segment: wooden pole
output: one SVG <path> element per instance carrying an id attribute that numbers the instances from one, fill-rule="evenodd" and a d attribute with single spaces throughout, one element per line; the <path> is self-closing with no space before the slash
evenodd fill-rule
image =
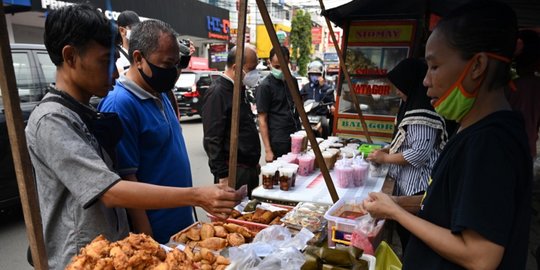
<path id="1" fill-rule="evenodd" d="M 24 217 L 25 221 L 26 229 L 35 269 L 42 270 L 48 269 L 48 263 L 43 236 L 39 205 L 32 167 L 27 147 L 24 130 L 24 123 L 20 106 L 20 101 L 17 89 L 5 17 L 3 2 L 0 1 L 0 87 L 2 95 L 8 132 L 17 179 Z M 25 253 L 19 255 L 25 258 Z"/>
<path id="2" fill-rule="evenodd" d="M 318 143 L 316 140 L 315 135 L 309 123 L 308 117 L 304 110 L 302 100 L 299 93 L 297 81 L 292 76 L 284 55 L 280 49 L 280 44 L 267 9 L 264 0 L 256 0 L 258 7 L 271 40 L 280 64 L 283 73 L 290 92 L 301 119 L 303 125 L 313 150 L 320 169 L 332 199 L 335 204 L 339 199 L 337 192 L 333 183 L 327 167 L 322 156 Z"/>
<path id="3" fill-rule="evenodd" d="M 359 102 L 355 92 L 354 92 L 353 85 L 348 71 L 346 67 L 342 52 L 340 48 L 334 33 L 333 28 L 330 21 L 329 21 L 328 17 L 324 16 L 328 28 L 336 50 L 339 60 L 340 64 L 340 68 L 343 73 L 349 87 L 349 91 L 352 101 L 354 107 L 358 114 L 362 126 L 367 139 L 368 143 L 373 143 L 373 142 L 369 133 L 368 128 L 359 105 Z M 322 0 L 319 0 L 322 12 L 326 11 Z"/>
<path id="4" fill-rule="evenodd" d="M 229 164 L 228 185 L 233 188 L 235 188 L 236 183 L 238 139 L 239 127 L 239 119 L 241 96 L 241 91 L 243 91 L 242 74 L 243 76 L 243 65 L 245 45 L 245 31 L 247 7 L 247 0 L 240 0 L 238 16 L 238 28 L 236 45 L 234 86 L 232 110 L 231 125 L 229 157 Z"/>

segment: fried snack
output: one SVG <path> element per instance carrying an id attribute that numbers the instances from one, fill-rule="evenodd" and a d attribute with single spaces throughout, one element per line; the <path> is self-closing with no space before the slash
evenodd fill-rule
<path id="1" fill-rule="evenodd" d="M 225 223 L 221 221 L 215 221 L 211 223 L 212 225 L 217 226 L 221 226 Z"/>
<path id="2" fill-rule="evenodd" d="M 201 248 L 200 252 L 202 259 L 207 261 L 209 263 L 207 264 L 212 264 L 215 262 L 216 258 L 216 257 L 213 252 L 206 248 Z"/>
<path id="3" fill-rule="evenodd" d="M 184 249 L 184 253 L 185 253 L 188 260 L 193 261 L 194 259 L 194 255 L 191 248 L 188 246 L 187 245 Z"/>
<path id="4" fill-rule="evenodd" d="M 214 237 L 215 234 L 215 230 L 213 225 L 208 223 L 203 223 L 201 227 L 200 234 L 200 238 L 203 240 L 213 237 Z M 195 240 L 194 238 L 193 240 Z"/>
<path id="5" fill-rule="evenodd" d="M 187 242 L 186 246 L 189 246 L 190 248 L 194 248 L 198 246 L 199 245 L 199 241 L 190 241 L 188 242 Z"/>
<path id="6" fill-rule="evenodd" d="M 262 215 L 266 212 L 267 212 L 267 211 L 261 208 L 257 208 L 253 214 L 252 219 L 253 221 L 257 222 Z"/>
<path id="7" fill-rule="evenodd" d="M 243 235 L 238 233 L 230 233 L 227 237 L 227 241 L 230 247 L 231 246 L 239 246 L 245 243 L 245 239 Z"/>
<path id="8" fill-rule="evenodd" d="M 190 240 L 189 239 L 187 235 L 187 233 L 182 233 L 180 234 L 174 235 L 172 240 L 179 243 L 186 243 Z"/>
<path id="9" fill-rule="evenodd" d="M 219 225 L 216 225 L 213 227 L 215 231 L 215 236 L 218 237 L 222 238 L 226 238 L 228 233 L 226 229 L 224 227 Z"/>
<path id="10" fill-rule="evenodd" d="M 194 252 L 188 245 L 183 252 L 176 248 L 167 254 L 157 242 L 150 237 L 143 234 L 131 234 L 123 240 L 111 243 L 103 237 L 98 237 L 84 248 L 81 250 L 81 254 L 73 257 L 72 262 L 65 268 L 69 270 L 108 270 L 125 269 L 136 270 L 155 269 L 159 270 L 194 269 L 224 269 L 229 264 L 228 260 L 214 254 L 208 249 L 204 249 Z M 221 240 L 226 242 L 225 238 Z M 197 244 L 197 241 L 191 241 Z"/>
<path id="11" fill-rule="evenodd" d="M 187 238 L 191 239 L 189 240 L 197 241 L 201 240 L 201 228 L 195 226 L 191 228 L 187 231 Z"/>
<path id="12" fill-rule="evenodd" d="M 233 209 L 231 213 L 231 217 L 234 218 L 236 218 L 242 216 L 241 212 L 240 212 L 235 209 Z"/>
<path id="13" fill-rule="evenodd" d="M 233 223 L 227 223 L 223 224 L 223 225 L 228 232 L 230 233 L 237 232 L 241 226 Z"/>
<path id="14" fill-rule="evenodd" d="M 110 247 L 110 242 L 102 235 L 100 235 L 94 239 L 90 244 L 85 247 L 81 253 L 85 254 L 92 258 L 96 260 L 100 258 L 109 253 Z"/>
<path id="15" fill-rule="evenodd" d="M 276 216 L 269 224 L 270 225 L 280 225 L 281 223 L 281 218 L 280 216 Z"/>
<path id="16" fill-rule="evenodd" d="M 265 211 L 262 215 L 260 215 L 258 219 L 253 221 L 260 223 L 267 224 L 268 224 L 276 217 L 278 213 L 276 212 L 269 211 Z"/>
<path id="17" fill-rule="evenodd" d="M 121 246 L 114 246 L 116 247 L 112 247 L 110 251 L 109 256 L 113 258 L 114 260 L 113 264 L 116 269 L 123 269 L 127 268 L 129 258 L 125 253 L 120 247 Z"/>
<path id="18" fill-rule="evenodd" d="M 252 232 L 248 229 L 244 227 L 241 226 L 239 227 L 237 232 L 246 238 L 253 238 L 255 235 L 256 234 Z"/>
<path id="19" fill-rule="evenodd" d="M 199 247 L 206 248 L 213 250 L 220 250 L 226 247 L 227 245 L 227 240 L 217 237 L 212 237 L 199 242 Z"/>
<path id="20" fill-rule="evenodd" d="M 230 260 L 227 258 L 220 255 L 216 258 L 215 264 L 216 263 L 222 265 L 228 265 L 230 264 Z"/>

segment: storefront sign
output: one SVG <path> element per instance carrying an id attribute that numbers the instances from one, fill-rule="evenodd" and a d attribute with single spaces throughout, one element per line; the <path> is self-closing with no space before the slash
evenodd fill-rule
<path id="1" fill-rule="evenodd" d="M 27 7 L 31 6 L 31 1 L 29 0 L 3 0 L 4 7 L 5 6 L 10 5 L 27 6 Z"/>
<path id="2" fill-rule="evenodd" d="M 320 27 L 313 27 L 311 30 L 312 40 L 312 44 L 316 45 L 317 44 L 321 44 L 322 42 L 322 28 Z"/>
<path id="3" fill-rule="evenodd" d="M 206 16 L 207 23 L 208 37 L 210 38 L 223 40 L 227 40 L 229 39 L 229 35 L 230 23 L 228 19 L 223 19 L 216 17 L 210 16 Z"/>
<path id="4" fill-rule="evenodd" d="M 386 96 L 391 94 L 391 89 L 393 88 L 389 85 L 385 85 L 369 84 L 356 83 L 353 87 L 354 91 L 356 94 L 369 95 L 374 95 L 372 94 Z"/>
<path id="5" fill-rule="evenodd" d="M 394 128 L 394 124 L 392 121 L 370 120 L 366 119 L 366 123 L 369 132 L 391 134 L 393 134 Z M 360 119 L 338 118 L 337 127 L 339 130 L 348 131 L 363 131 Z"/>
<path id="6" fill-rule="evenodd" d="M 387 73 L 387 69 L 373 68 L 359 68 L 355 70 L 354 74 L 359 75 L 386 75 Z"/>
<path id="7" fill-rule="evenodd" d="M 355 22 L 350 25 L 348 41 L 350 45 L 354 44 L 355 45 L 374 43 L 408 43 L 412 41 L 414 33 L 414 25 L 401 22 Z"/>
<path id="8" fill-rule="evenodd" d="M 334 32 L 336 39 L 336 40 L 338 43 L 338 45 L 341 44 L 341 39 L 342 35 L 341 31 L 336 31 Z M 334 45 L 333 40 L 331 34 L 328 34 L 328 46 L 331 47 L 329 46 L 333 47 Z"/>

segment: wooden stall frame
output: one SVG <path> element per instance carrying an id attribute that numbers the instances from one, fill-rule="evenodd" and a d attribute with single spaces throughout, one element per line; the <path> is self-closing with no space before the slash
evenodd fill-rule
<path id="1" fill-rule="evenodd" d="M 373 143 L 373 142 L 369 133 L 368 127 L 362 113 L 357 96 L 353 92 L 353 85 L 351 80 L 350 75 L 345 64 L 343 53 L 344 53 L 340 48 L 336 38 L 331 23 L 328 18 L 329 17 L 324 16 L 331 37 L 338 56 L 339 57 L 340 67 L 341 72 L 343 73 L 348 85 L 351 92 L 351 96 L 353 105 L 356 110 L 358 115 L 368 143 Z M 321 13 L 325 13 L 325 8 L 323 0 L 319 0 L 320 5 L 321 9 Z"/>
<path id="2" fill-rule="evenodd" d="M 0 2 L 0 88 L 5 108 L 4 112 L 6 117 L 7 127 L 17 179 L 18 186 L 29 244 L 35 269 L 42 270 L 48 270 L 48 262 L 43 235 L 39 204 L 35 182 L 33 175 L 33 170 L 27 146 L 24 130 L 24 123 L 20 106 L 20 101 L 16 84 L 5 16 L 3 2 Z"/>
<path id="3" fill-rule="evenodd" d="M 232 109 L 231 126 L 230 137 L 229 160 L 229 166 L 228 183 L 229 187 L 235 188 L 236 184 L 237 166 L 238 138 L 239 128 L 239 119 L 240 115 L 239 108 L 241 100 L 241 93 L 243 86 L 242 79 L 244 58 L 245 42 L 246 15 L 247 11 L 247 0 L 240 0 L 238 15 L 238 30 L 236 43 L 235 68 L 235 72 Z"/>

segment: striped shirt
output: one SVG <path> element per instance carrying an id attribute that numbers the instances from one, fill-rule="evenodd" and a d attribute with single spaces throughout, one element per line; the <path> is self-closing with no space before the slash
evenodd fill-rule
<path id="1" fill-rule="evenodd" d="M 397 153 L 402 153 L 404 158 L 409 164 L 407 165 L 397 165 L 393 164 L 390 166 L 389 175 L 395 179 L 397 186 L 394 193 L 398 196 L 409 196 L 426 190 L 428 186 L 428 180 L 432 169 L 440 153 L 438 141 L 438 129 L 426 125 L 416 124 L 407 125 L 407 130 L 405 139 L 398 149 Z"/>

